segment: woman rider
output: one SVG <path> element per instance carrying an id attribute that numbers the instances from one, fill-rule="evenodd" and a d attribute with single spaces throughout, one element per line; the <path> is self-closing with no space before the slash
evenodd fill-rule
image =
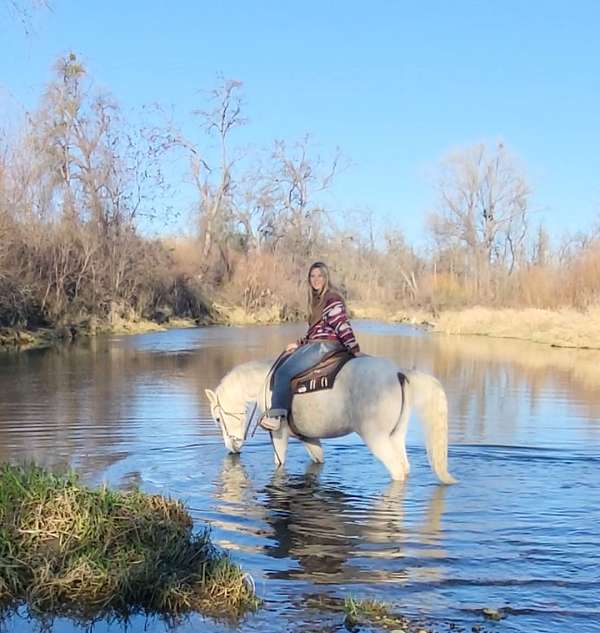
<path id="1" fill-rule="evenodd" d="M 360 350 L 348 318 L 345 304 L 339 292 L 331 286 L 328 267 L 323 262 L 315 262 L 310 267 L 308 277 L 308 300 L 309 328 L 305 337 L 296 343 L 287 346 L 287 351 L 292 353 L 278 367 L 273 378 L 271 405 L 260 422 L 262 427 L 271 431 L 279 429 L 282 420 L 286 420 L 291 399 L 291 389 L 290 382 L 293 377 L 314 366 L 325 356 L 331 352 L 345 348 L 355 355 L 360 355 Z"/>

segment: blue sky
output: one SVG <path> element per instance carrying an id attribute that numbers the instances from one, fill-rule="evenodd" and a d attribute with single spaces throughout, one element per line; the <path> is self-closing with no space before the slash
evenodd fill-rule
<path id="1" fill-rule="evenodd" d="M 202 104 L 201 91 L 215 86 L 217 73 L 244 81 L 249 123 L 238 141 L 267 147 L 275 137 L 292 141 L 309 132 L 323 155 L 333 154 L 338 145 L 352 164 L 338 178 L 327 202 L 337 209 L 371 209 L 382 224 L 396 223 L 414 243 L 424 240 L 424 218 L 435 202 L 432 181 L 437 163 L 447 151 L 474 143 L 502 141 L 523 161 L 532 189 L 533 224 L 542 219 L 553 234 L 590 228 L 600 214 L 600 1 L 523 1 L 325 2 L 241 1 L 220 2 L 137 2 L 51 0 L 51 10 L 36 13 L 34 34 L 28 35 L 0 9 L 0 108 L 16 102 L 33 108 L 52 75 L 51 66 L 60 55 L 74 50 L 84 61 L 97 85 L 108 88 L 125 109 L 155 102 L 174 108 L 176 118 L 190 131 L 194 123 L 188 113 Z"/>

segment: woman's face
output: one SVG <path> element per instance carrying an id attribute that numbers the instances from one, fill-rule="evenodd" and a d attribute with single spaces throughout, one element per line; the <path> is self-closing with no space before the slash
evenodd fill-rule
<path id="1" fill-rule="evenodd" d="M 313 290 L 317 291 L 321 291 L 325 284 L 325 277 L 321 269 L 317 268 L 313 268 L 310 272 L 309 280 L 311 286 Z"/>

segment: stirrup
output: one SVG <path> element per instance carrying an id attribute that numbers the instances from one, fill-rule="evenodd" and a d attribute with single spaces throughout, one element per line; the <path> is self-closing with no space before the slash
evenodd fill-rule
<path id="1" fill-rule="evenodd" d="M 280 429 L 283 418 L 283 416 L 272 416 L 274 417 L 264 416 L 258 424 L 264 429 L 270 431 L 277 431 Z"/>

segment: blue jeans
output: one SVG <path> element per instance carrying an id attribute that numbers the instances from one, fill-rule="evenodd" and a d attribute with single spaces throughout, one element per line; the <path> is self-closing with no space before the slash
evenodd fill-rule
<path id="1" fill-rule="evenodd" d="M 271 407 L 265 414 L 270 417 L 286 416 L 290 407 L 292 394 L 290 382 L 293 377 L 313 367 L 325 356 L 333 351 L 342 349 L 343 345 L 337 341 L 313 341 L 300 346 L 277 368 L 273 380 Z"/>

